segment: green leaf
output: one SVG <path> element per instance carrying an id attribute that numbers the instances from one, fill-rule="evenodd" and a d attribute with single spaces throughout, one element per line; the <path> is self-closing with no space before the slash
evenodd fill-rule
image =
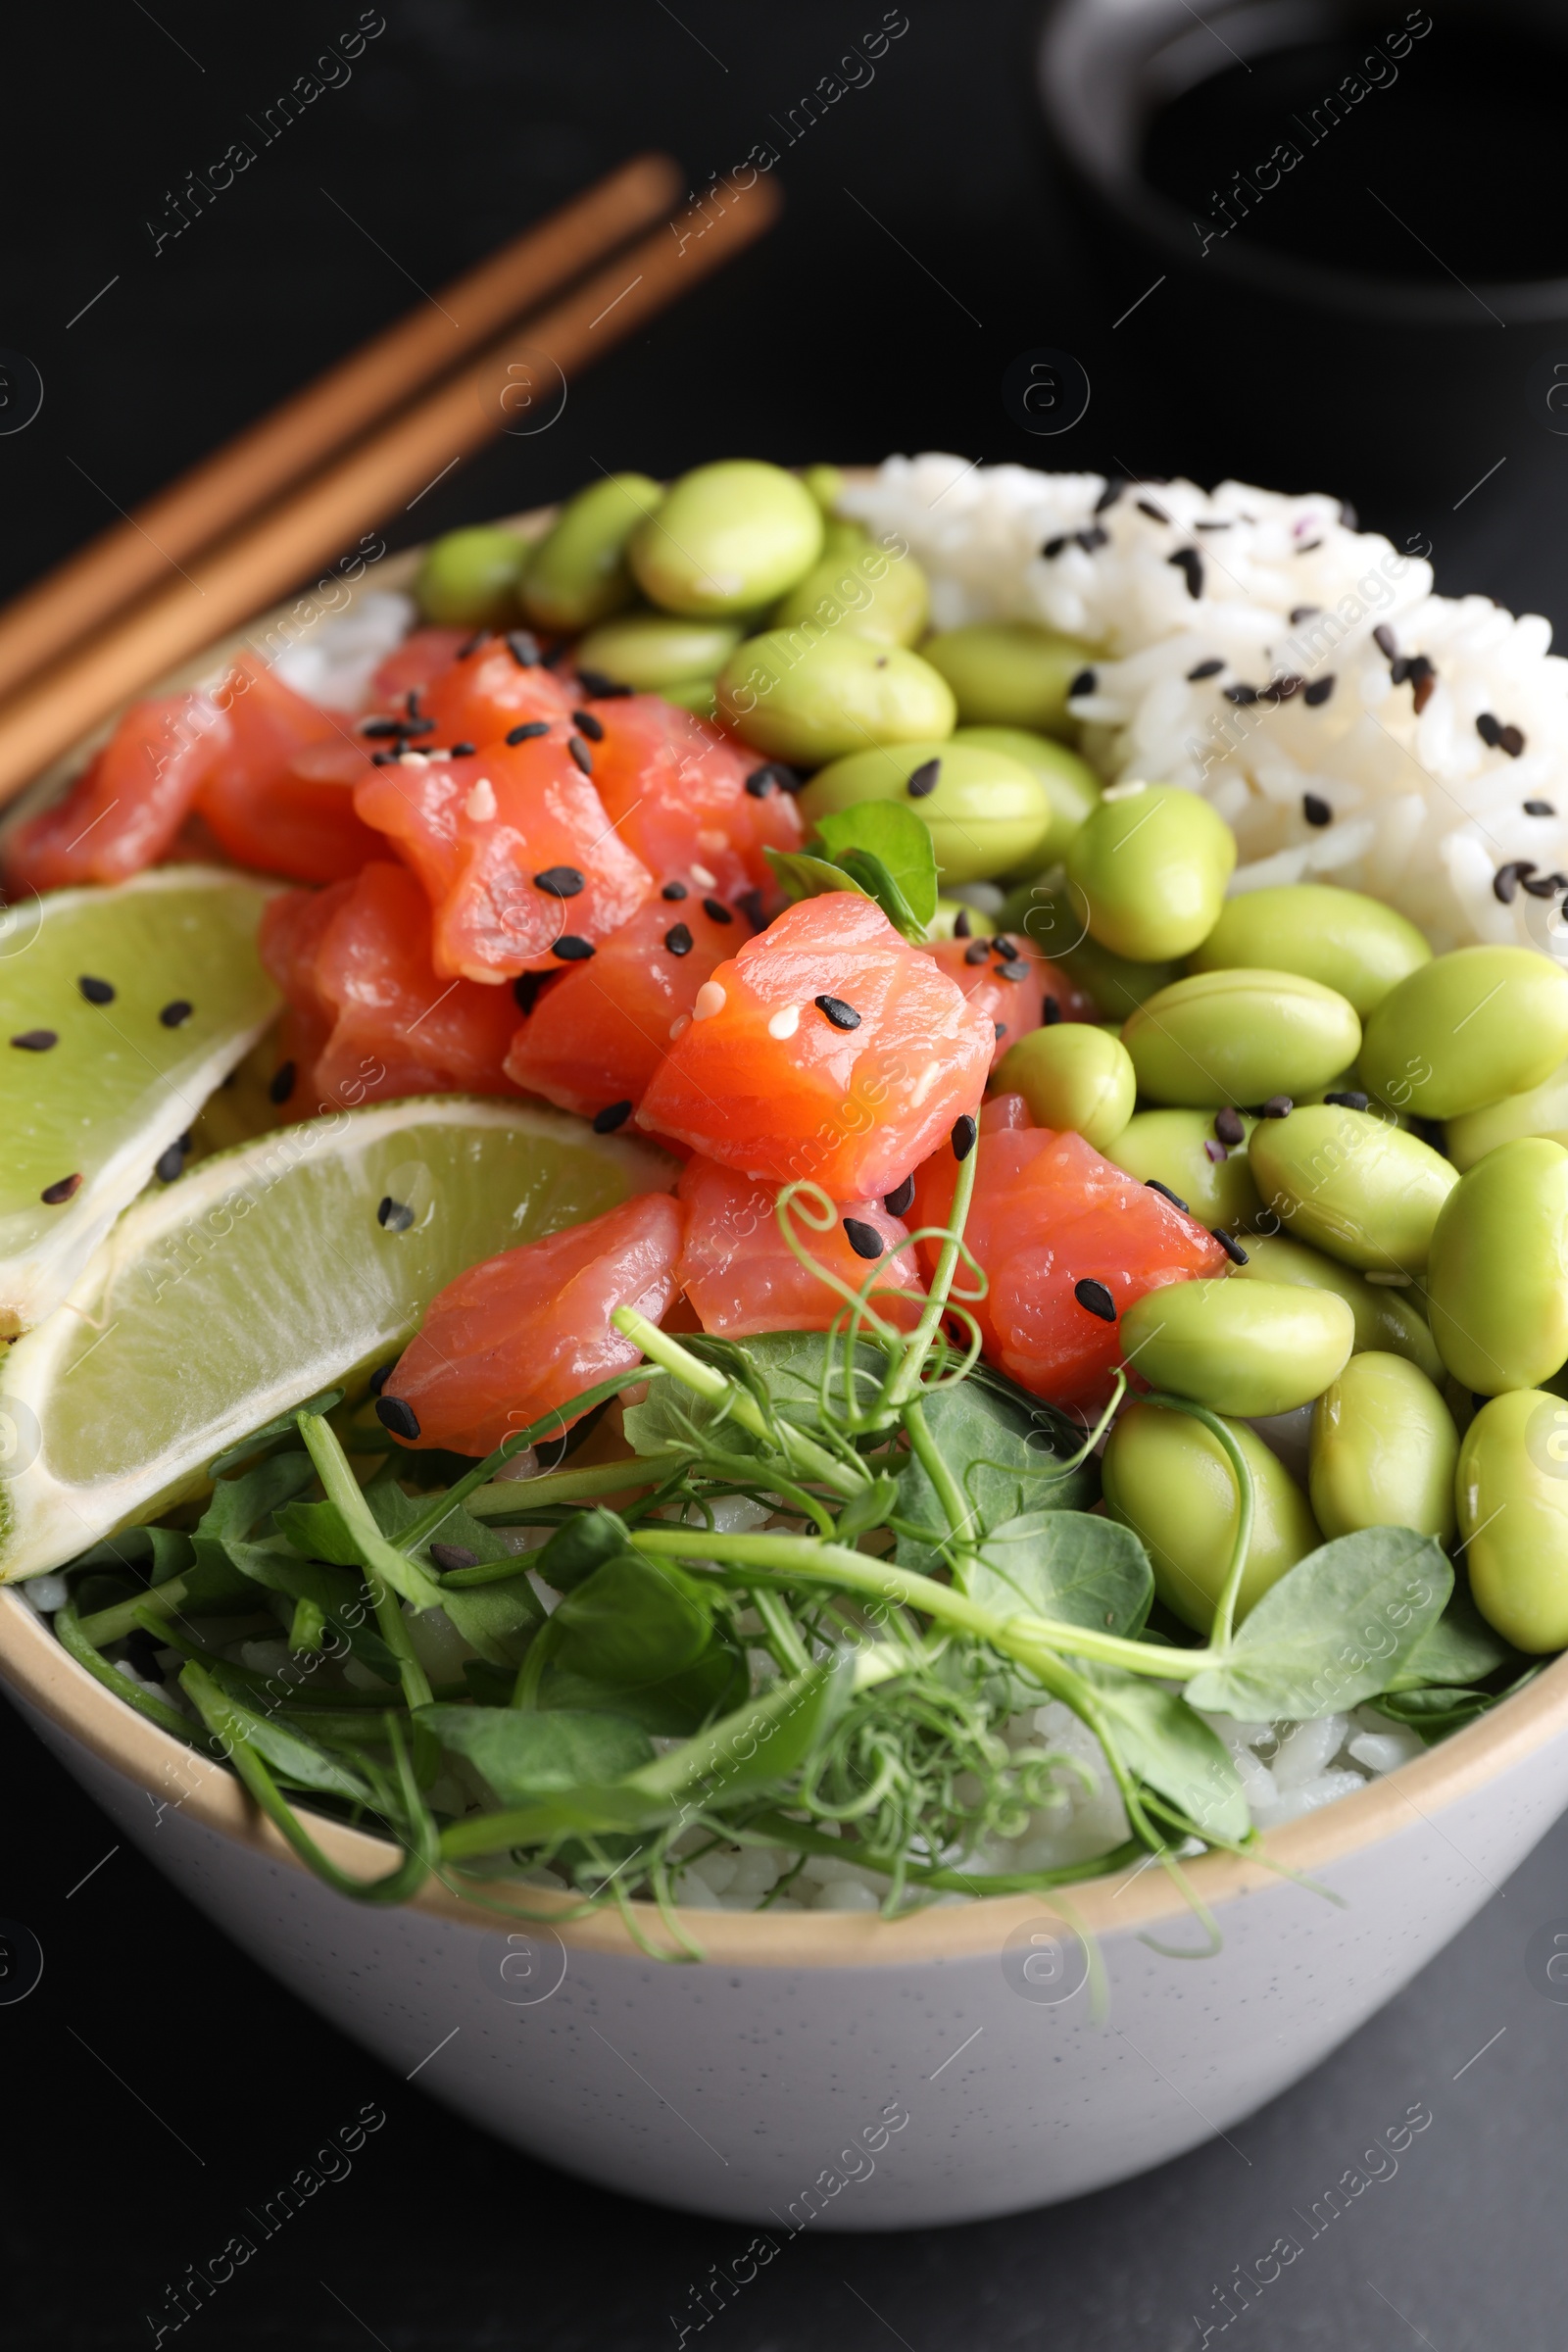
<path id="1" fill-rule="evenodd" d="M 1003 1617 L 1026 1613 L 1125 1635 L 1141 1628 L 1153 1595 L 1152 1572 L 1146 1549 L 1135 1532 L 1118 1523 L 1083 1512 L 1045 1510 L 1029 1512 L 1005 1522 L 986 1538 L 964 1580 L 969 1596 Z"/>
<path id="2" fill-rule="evenodd" d="M 1180 1809 L 1201 1835 L 1233 1841 L 1244 1839 L 1251 1827 L 1245 1794 L 1229 1750 L 1184 1696 L 1150 1679 L 1108 1666 L 1080 1662 L 1077 1670 L 1094 1686 L 1100 1709 L 1120 1758 L 1132 1775 Z"/>
<path id="3" fill-rule="evenodd" d="M 208 1662 L 206 1672 L 224 1690 L 232 1726 L 229 1737 L 245 1741 L 272 1770 L 296 1788 L 342 1797 L 361 1805 L 372 1802 L 372 1791 L 363 1777 L 297 1731 L 255 1711 L 236 1690 L 226 1689 L 220 1663 Z M 374 1738 L 371 1724 L 367 1724 L 367 1738 Z"/>
<path id="4" fill-rule="evenodd" d="M 123 1529 L 93 1545 L 69 1564 L 73 1571 L 150 1567 L 149 1585 L 158 1585 L 186 1569 L 195 1557 L 188 1533 L 157 1526 L 138 1526 Z"/>
<path id="5" fill-rule="evenodd" d="M 564 1598 L 551 1621 L 551 1664 L 556 1672 L 629 1690 L 660 1684 L 694 1664 L 710 1642 L 711 1598 L 696 1579 L 672 1562 L 653 1562 L 629 1550 L 608 1560 Z"/>
<path id="6" fill-rule="evenodd" d="M 398 1659 L 374 1628 L 373 1613 L 361 1577 L 347 1577 L 317 1559 L 303 1559 L 279 1541 L 264 1544 L 231 1544 L 229 1556 L 247 1581 L 299 1602 L 314 1602 L 355 1657 L 395 1690 L 399 1679 Z"/>
<path id="7" fill-rule="evenodd" d="M 1377 1708 L 1395 1723 L 1415 1730 L 1425 1740 L 1434 1741 L 1481 1715 L 1497 1703 L 1496 1695 L 1477 1689 L 1433 1686 L 1379 1695 Z"/>
<path id="8" fill-rule="evenodd" d="M 897 881 L 879 857 L 867 850 L 853 849 L 845 853 L 842 862 L 843 870 L 871 896 L 900 934 L 913 944 L 924 944 L 928 925 L 915 915 Z"/>
<path id="9" fill-rule="evenodd" d="M 899 1488 L 897 1480 L 885 1474 L 877 1474 L 868 1485 L 853 1495 L 837 1516 L 835 1541 L 852 1546 L 860 1535 L 885 1524 L 890 1514 L 898 1509 Z"/>
<path id="10" fill-rule="evenodd" d="M 1330 1542 L 1298 1563 L 1267 1592 L 1239 1627 L 1224 1661 L 1193 1679 L 1187 1696 L 1197 1709 L 1249 1720 L 1306 1719 L 1344 1711 L 1389 1689 L 1441 1615 L 1452 1592 L 1452 1568 L 1437 1542 L 1407 1529 L 1374 1528 Z"/>
<path id="11" fill-rule="evenodd" d="M 566 1593 L 589 1579 L 599 1567 L 630 1550 L 627 1529 L 617 1514 L 602 1506 L 572 1512 L 535 1553 L 532 1564 L 546 1583 Z"/>
<path id="12" fill-rule="evenodd" d="M 708 1808 L 787 1778 L 812 1753 L 848 1702 L 854 1688 L 854 1654 L 846 1651 L 775 1686 L 638 1773 L 635 1785 L 653 1793 Z"/>
<path id="13" fill-rule="evenodd" d="M 552 1712 L 563 1709 L 623 1716 L 654 1736 L 682 1738 L 694 1734 L 719 1713 L 744 1701 L 749 1689 L 749 1676 L 743 1652 L 715 1636 L 692 1665 L 660 1681 L 637 1686 L 611 1684 L 570 1673 L 551 1671 L 540 1693 L 540 1706 Z"/>
<path id="14" fill-rule="evenodd" d="M 1098 1464 L 1092 1459 L 1063 1477 L 1060 1462 L 1078 1450 L 1081 1436 L 1059 1413 L 1024 1393 L 976 1371 L 956 1386 L 927 1392 L 921 1402 L 928 1431 L 973 1509 L 970 1533 L 982 1536 L 1024 1514 L 1045 1510 L 1084 1510 L 1099 1496 Z M 935 1531 L 946 1525 L 940 1503 L 917 1457 L 910 1454 L 900 1474 L 900 1516 Z M 898 1565 L 924 1574 L 934 1574 L 943 1566 L 941 1554 L 932 1546 L 901 1534 L 896 1554 Z"/>
<path id="15" fill-rule="evenodd" d="M 514 1805 L 577 1788 L 590 1788 L 623 1779 L 653 1760 L 654 1752 L 648 1734 L 635 1723 L 609 1714 L 503 1709 L 437 1702 L 416 1710 L 415 1720 L 432 1730 L 443 1748 L 462 1755 L 475 1767 L 503 1804 Z"/>
<path id="16" fill-rule="evenodd" d="M 912 809 L 896 801 L 872 800 L 818 818 L 815 832 L 826 857 L 860 880 L 866 871 L 879 872 L 890 881 L 914 927 L 906 934 L 922 943 L 935 913 L 938 895 L 938 871 L 930 829 Z M 882 902 L 882 892 L 865 884 L 870 894 Z M 884 904 L 884 910 L 897 923 L 893 909 Z"/>
<path id="17" fill-rule="evenodd" d="M 869 898 L 871 894 L 834 862 L 804 852 L 789 852 L 766 847 L 764 854 L 781 888 L 796 902 L 840 891 L 853 891 Z"/>
<path id="18" fill-rule="evenodd" d="M 219 1478 L 208 1506 L 190 1539 L 194 1563 L 184 1574 L 185 1591 L 181 1606 L 186 1614 L 212 1614 L 252 1600 L 245 1574 L 235 1555 L 237 1546 L 243 1545 L 315 1478 L 309 1455 L 297 1448 L 275 1454 L 242 1476 Z"/>
<path id="19" fill-rule="evenodd" d="M 1385 1687 L 1388 1690 L 1415 1690 L 1424 1686 L 1465 1687 L 1479 1684 L 1512 1661 L 1522 1666 L 1525 1660 L 1483 1620 L 1463 1579 L 1458 1580 L 1446 1611 L 1410 1654 L 1401 1672 Z"/>

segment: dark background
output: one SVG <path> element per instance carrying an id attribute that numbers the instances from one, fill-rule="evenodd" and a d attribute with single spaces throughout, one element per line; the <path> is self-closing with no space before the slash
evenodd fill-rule
<path id="1" fill-rule="evenodd" d="M 742 159 L 884 12 L 797 0 L 787 10 L 637 0 L 552 12 L 470 0 L 385 0 L 387 31 L 188 231 L 155 255 L 149 230 L 189 170 L 202 170 L 359 15 L 352 2 L 253 10 L 123 5 L 33 13 L 8 29 L 2 344 L 32 358 L 46 385 L 37 422 L 0 444 L 0 589 L 18 587 L 416 299 L 633 150 L 659 144 L 679 156 L 695 187 Z M 1161 265 L 1096 262 L 1043 154 L 1031 98 L 1034 11 L 1003 0 L 908 0 L 909 29 L 782 162 L 787 217 L 766 244 L 577 384 L 551 431 L 499 444 L 385 528 L 393 543 L 567 492 L 601 465 L 669 472 L 715 454 L 873 461 L 893 448 L 1204 479 L 1250 467 L 1273 487 L 1345 492 L 1370 527 L 1430 535 L 1442 584 L 1568 617 L 1568 569 L 1559 559 L 1568 453 L 1528 419 L 1523 379 L 1550 333 L 1498 330 L 1496 368 L 1521 385 L 1514 438 L 1457 403 L 1419 477 L 1358 424 L 1355 335 L 1303 318 L 1299 353 L 1324 388 L 1320 431 L 1270 446 L 1271 348 L 1200 325 L 1174 280 L 1114 326 Z M 0 2015 L 2 2307 L 19 2345 L 143 2345 L 165 2285 L 223 2242 L 235 2215 L 370 2098 L 390 2119 L 354 2167 L 192 2327 L 222 2345 L 603 2348 L 672 2346 L 688 2290 L 736 2234 L 607 2197 L 500 2149 L 322 2028 L 122 1849 L 107 1826 L 8 1713 L 0 1711 L 6 1829 L 0 1910 L 40 1937 L 48 1965 L 38 1991 Z M 789 2352 L 815 2343 L 1197 2349 L 1214 2282 L 1256 2256 L 1415 2099 L 1436 2115 L 1399 2169 L 1316 2241 L 1231 2339 L 1255 2346 L 1557 2352 L 1568 2266 L 1561 2216 L 1567 2013 L 1526 1974 L 1529 1936 L 1567 1906 L 1568 1832 L 1559 1831 L 1413 1987 L 1296 2092 L 1208 2148 L 1082 2204 L 914 2238 L 805 2238 L 718 2324 L 728 2352 Z M 1084 422 L 1058 439 L 1032 438 L 1008 419 L 1000 392 L 1007 363 L 1039 345 L 1074 352 L 1095 387 Z"/>

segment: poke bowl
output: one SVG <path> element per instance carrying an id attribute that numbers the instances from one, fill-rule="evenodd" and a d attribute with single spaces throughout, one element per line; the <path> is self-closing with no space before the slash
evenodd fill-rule
<path id="1" fill-rule="evenodd" d="M 1188 2150 L 1298 2081 L 1443 1947 L 1568 1803 L 1568 1211 L 1567 732 L 1545 624 L 1435 594 L 1426 562 L 1350 527 L 1332 499 L 1037 473 L 930 457 L 854 474 L 726 462 L 665 487 L 637 474 L 382 563 L 322 621 L 280 609 L 171 678 L 43 777 L 0 837 L 14 1151 L 4 1216 L 0 1667 L 13 1702 L 131 1841 L 298 1994 L 448 2105 L 527 2151 L 626 2192 L 754 2225 L 759 2267 L 797 2231 L 972 2220 L 1085 2192 Z"/>

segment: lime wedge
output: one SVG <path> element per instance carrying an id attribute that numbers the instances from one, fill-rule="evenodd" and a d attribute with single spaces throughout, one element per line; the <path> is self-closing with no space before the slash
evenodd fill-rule
<path id="1" fill-rule="evenodd" d="M 116 887 L 72 889 L 20 902 L 0 916 L 0 1337 L 26 1330 L 57 1306 L 115 1217 L 148 1183 L 161 1156 L 192 1127 L 205 1100 L 248 1050 L 276 1008 L 277 997 L 256 955 L 256 928 L 272 886 L 215 868 L 155 869 Z"/>
<path id="2" fill-rule="evenodd" d="M 634 1193 L 669 1189 L 678 1170 L 665 1153 L 555 1111 L 500 1101 L 454 1097 L 391 1102 L 285 1128 L 200 1162 L 174 1184 L 145 1193 L 107 1237 L 59 1309 L 12 1348 L 0 1378 L 0 1582 L 40 1572 L 67 1560 L 98 1539 L 205 1488 L 205 1466 L 221 1450 L 308 1396 L 383 1362 L 412 1335 L 431 1298 L 464 1268 L 510 1246 L 601 1214 Z"/>

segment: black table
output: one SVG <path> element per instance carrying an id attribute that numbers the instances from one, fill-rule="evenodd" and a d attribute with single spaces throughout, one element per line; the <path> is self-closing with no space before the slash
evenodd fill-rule
<path id="1" fill-rule="evenodd" d="M 1179 303 L 1112 324 L 1140 288 L 1102 283 L 1085 259 L 1038 144 L 1029 91 L 1031 12 L 1000 0 L 923 10 L 811 120 L 802 101 L 884 22 L 808 1 L 739 23 L 711 0 L 630 0 L 552 17 L 487 0 L 386 0 L 386 30 L 269 140 L 268 110 L 358 17 L 286 4 L 255 17 L 169 0 L 80 19 L 40 13 L 11 33 L 4 342 L 38 365 L 46 395 L 36 422 L 0 442 L 4 588 L 18 586 L 414 299 L 631 150 L 669 146 L 699 186 L 764 140 L 781 150 L 788 218 L 766 245 L 582 381 L 548 433 L 503 442 L 392 523 L 393 543 L 568 491 L 599 463 L 669 471 L 712 454 L 873 460 L 892 446 L 1144 473 L 1216 474 L 1263 396 L 1245 348 L 1189 349 Z M 369 2099 L 386 2108 L 387 2129 L 192 2328 L 228 2346 L 636 2348 L 673 2345 L 690 2293 L 736 2234 L 609 2197 L 507 2153 L 335 2036 L 202 1921 L 110 1829 L 9 1713 L 0 1709 L 7 1831 L 0 1912 L 32 1928 L 47 1957 L 38 1991 L 0 2015 L 6 2163 L 4 2305 L 20 2344 L 68 2348 L 150 2343 L 166 2286 L 223 2243 L 238 2215 Z M 1197 2348 L 1228 2275 L 1255 2261 L 1413 2100 L 1429 2102 L 1435 2125 L 1217 2343 L 1556 2352 L 1567 2266 L 1560 2195 L 1567 2012 L 1526 1974 L 1531 1933 L 1566 1911 L 1567 1827 L 1557 1831 L 1434 1967 L 1305 2084 L 1205 2150 L 1076 2205 L 911 2238 L 803 2238 L 711 2331 L 736 2352 L 787 2352 L 815 2342 Z M 1568 618 L 1568 574 L 1556 558 L 1568 481 L 1516 462 L 1462 499 L 1498 454 L 1457 414 L 1446 476 L 1380 504 L 1377 453 L 1353 445 L 1332 482 L 1281 449 L 1271 480 L 1348 492 L 1372 527 L 1431 533 L 1442 581 Z M 1000 379 L 1016 354 L 1045 343 L 1077 353 L 1096 388 L 1084 423 L 1058 440 L 1034 440 L 1007 418 Z M 179 191 L 238 140 L 256 161 L 199 213 Z M 1202 370 L 1204 430 L 1173 431 L 1170 370 Z"/>

